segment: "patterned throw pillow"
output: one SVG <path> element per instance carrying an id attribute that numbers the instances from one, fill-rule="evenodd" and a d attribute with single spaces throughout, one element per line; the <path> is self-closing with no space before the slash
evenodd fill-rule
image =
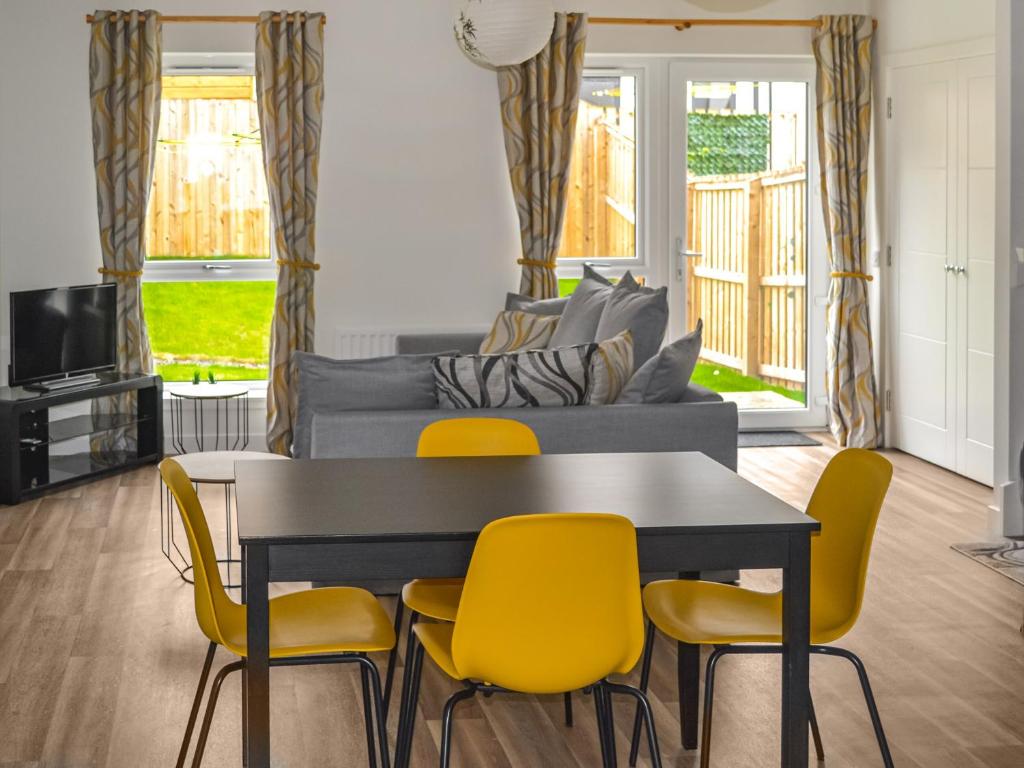
<path id="1" fill-rule="evenodd" d="M 560 320 L 560 316 L 546 316 L 519 311 L 502 311 L 498 315 L 490 332 L 481 344 L 478 354 L 489 355 L 525 350 L 542 349 L 546 348 Z"/>
<path id="2" fill-rule="evenodd" d="M 527 351 L 498 355 L 441 356 L 434 359 L 433 364 L 439 407 L 443 409 L 509 408 L 524 407 L 562 407 L 584 405 L 590 386 L 590 373 L 592 360 L 598 349 L 598 344 L 585 344 L 561 349 Z"/>
<path id="3" fill-rule="evenodd" d="M 631 331 L 626 330 L 611 339 L 598 344 L 598 349 L 593 358 L 591 368 L 591 390 L 587 400 L 588 405 L 604 405 L 614 403 L 625 385 L 633 375 L 633 360 L 634 344 Z"/>

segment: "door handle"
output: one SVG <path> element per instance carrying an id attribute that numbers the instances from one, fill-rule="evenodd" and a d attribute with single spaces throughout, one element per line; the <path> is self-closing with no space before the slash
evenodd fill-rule
<path id="1" fill-rule="evenodd" d="M 685 259 L 694 259 L 703 258 L 703 252 L 689 251 L 684 248 L 682 238 L 676 238 L 676 281 L 683 281 L 686 272 Z"/>

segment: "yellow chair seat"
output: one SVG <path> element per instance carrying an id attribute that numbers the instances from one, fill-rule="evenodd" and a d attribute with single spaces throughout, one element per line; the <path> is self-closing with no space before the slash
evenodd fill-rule
<path id="1" fill-rule="evenodd" d="M 782 643 L 782 594 L 758 592 L 731 585 L 703 581 L 671 580 L 650 583 L 643 591 L 643 602 L 647 613 L 657 628 L 675 640 L 691 644 L 722 645 L 741 643 Z M 833 622 L 820 623 L 812 616 L 811 642 L 818 645 L 833 642 L 845 633 L 846 628 Z"/>
<path id="2" fill-rule="evenodd" d="M 402 600 L 407 607 L 423 616 L 440 621 L 454 622 L 456 617 L 464 585 L 464 579 L 417 579 L 404 585 L 402 592 Z"/>
<path id="3" fill-rule="evenodd" d="M 462 679 L 455 666 L 452 654 L 452 642 L 455 624 L 446 622 L 444 623 L 418 623 L 413 626 L 413 630 L 427 655 L 450 677 L 457 680 Z"/>
<path id="4" fill-rule="evenodd" d="M 342 653 L 362 653 L 388 651 L 395 645 L 396 637 L 389 617 L 375 597 L 366 590 L 348 587 L 333 587 L 307 590 L 270 599 L 270 658 L 279 658 Z M 224 647 L 240 656 L 246 656 L 247 648 L 244 605 L 241 610 L 231 612 L 230 619 L 221 625 Z"/>

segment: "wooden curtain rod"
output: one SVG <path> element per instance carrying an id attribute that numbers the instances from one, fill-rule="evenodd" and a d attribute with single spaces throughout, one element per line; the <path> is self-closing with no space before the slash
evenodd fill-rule
<path id="1" fill-rule="evenodd" d="M 671 26 L 680 32 L 697 26 L 714 26 L 735 27 L 742 26 L 765 27 L 791 27 L 816 28 L 820 25 L 818 19 L 759 19 L 709 18 L 678 19 L 662 18 L 607 17 L 589 17 L 589 23 L 600 25 L 664 26 Z M 874 18 L 873 26 L 876 30 L 879 22 Z"/>
<path id="2" fill-rule="evenodd" d="M 163 15 L 160 20 L 165 23 L 241 23 L 256 24 L 259 20 L 259 16 L 201 15 Z M 89 14 L 85 18 L 86 23 L 92 24 L 95 20 L 93 15 Z M 281 14 L 277 14 L 273 17 L 274 21 L 281 21 Z M 322 16 L 320 23 L 326 25 L 326 16 Z M 290 14 L 287 19 L 292 20 L 295 16 Z M 145 15 L 140 15 L 141 20 L 145 21 Z"/>

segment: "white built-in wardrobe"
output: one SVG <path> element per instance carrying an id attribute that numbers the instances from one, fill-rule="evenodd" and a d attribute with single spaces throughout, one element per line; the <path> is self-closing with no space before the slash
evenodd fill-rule
<path id="1" fill-rule="evenodd" d="M 891 370 L 889 401 L 893 443 L 900 449 L 991 486 L 993 480 L 994 406 L 993 375 L 994 334 L 995 134 L 996 109 L 995 68 L 992 54 L 889 67 L 890 118 L 888 123 L 886 156 L 893 284 Z"/>

